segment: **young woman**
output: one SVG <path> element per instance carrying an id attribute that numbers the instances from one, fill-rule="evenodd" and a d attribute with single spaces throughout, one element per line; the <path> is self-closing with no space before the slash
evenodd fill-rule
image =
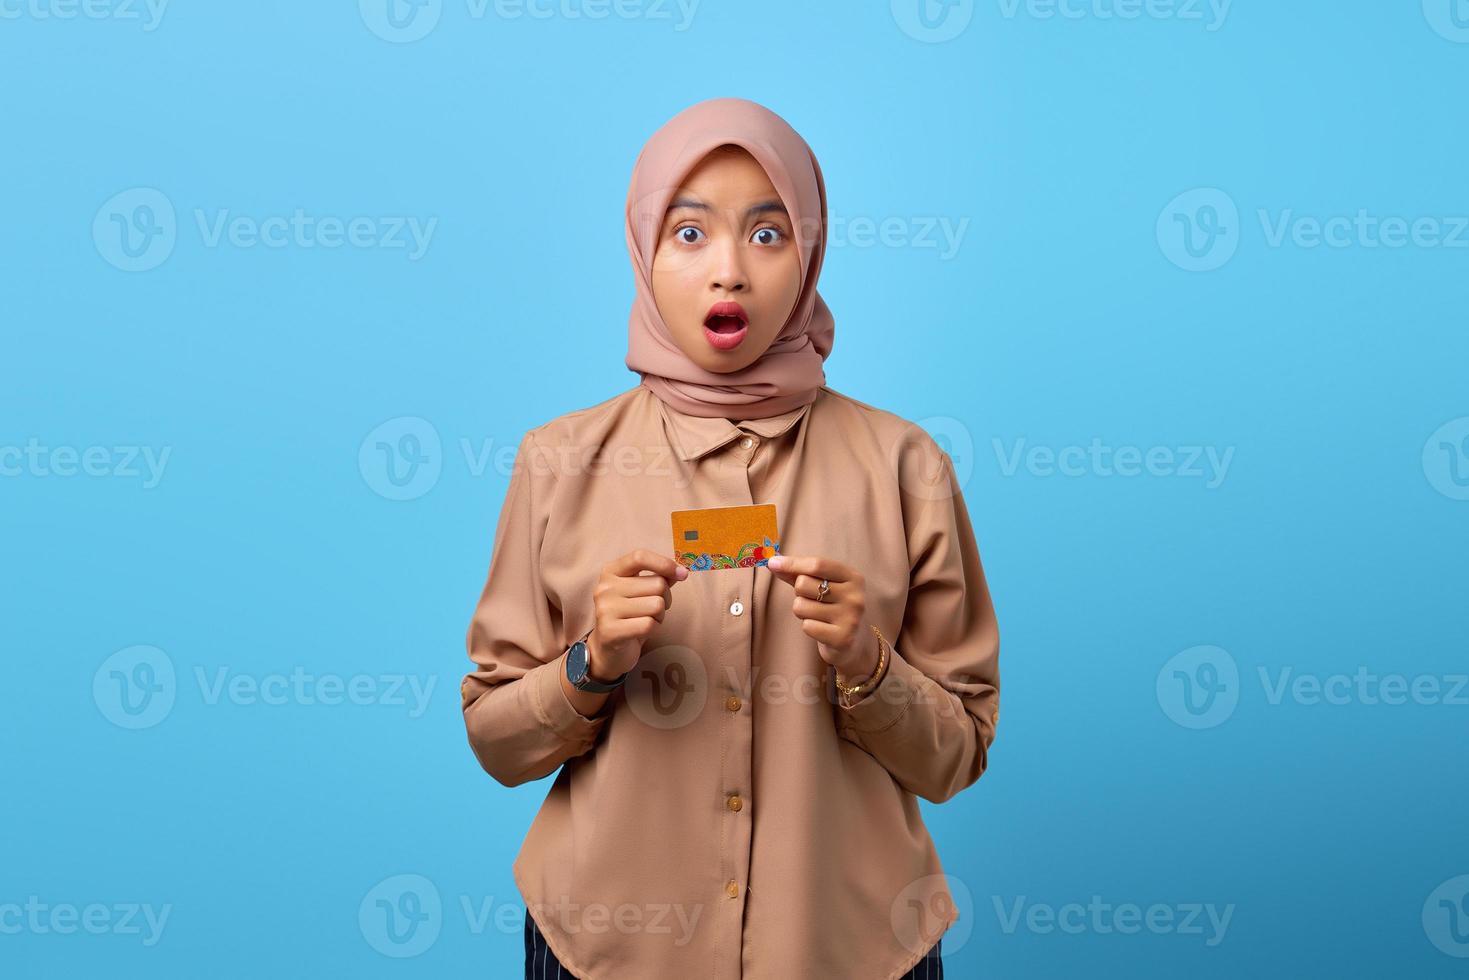
<path id="1" fill-rule="evenodd" d="M 945 802 L 984 773 L 998 715 L 998 630 L 973 532 L 951 460 L 920 426 L 826 387 L 823 363 L 833 346 L 834 318 L 816 289 L 826 243 L 827 205 L 822 171 L 806 142 L 779 116 L 749 100 L 711 99 L 680 112 L 648 140 L 633 171 L 625 222 L 636 285 L 626 365 L 642 378 L 636 387 L 533 428 L 522 440 L 495 535 L 488 577 L 469 629 L 463 711 L 469 741 L 484 770 L 509 787 L 557 773 L 512 868 L 526 908 L 526 977 L 632 980 L 942 977 L 940 937 L 959 914 L 916 799 Z M 724 558 L 671 535 L 673 511 L 774 504 L 778 532 Z"/>

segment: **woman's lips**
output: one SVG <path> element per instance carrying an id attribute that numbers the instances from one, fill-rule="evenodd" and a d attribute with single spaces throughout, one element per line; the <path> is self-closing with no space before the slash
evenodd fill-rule
<path id="1" fill-rule="evenodd" d="M 711 345 L 717 349 L 724 350 L 734 349 L 742 342 L 748 331 L 748 318 L 742 306 L 735 302 L 727 301 L 714 304 L 707 313 L 704 325 L 706 337 Z"/>

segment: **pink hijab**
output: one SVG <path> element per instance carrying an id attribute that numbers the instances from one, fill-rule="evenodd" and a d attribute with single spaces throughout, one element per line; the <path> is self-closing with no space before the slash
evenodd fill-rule
<path id="1" fill-rule="evenodd" d="M 626 238 L 635 273 L 636 293 L 630 316 L 627 368 L 642 375 L 642 384 L 669 406 L 685 414 L 741 420 L 774 416 L 814 401 L 825 380 L 823 362 L 832 349 L 835 320 L 816 288 L 827 240 L 827 206 L 823 174 L 808 144 L 784 119 L 757 103 L 737 98 L 717 98 L 691 105 L 666 122 L 646 143 L 634 167 L 626 205 Z M 651 286 L 652 263 L 666 209 L 683 178 L 708 152 L 725 143 L 742 146 L 762 165 L 791 217 L 803 266 L 802 287 L 790 318 L 758 361 L 737 372 L 722 374 L 705 371 L 682 353 L 656 307 Z"/>

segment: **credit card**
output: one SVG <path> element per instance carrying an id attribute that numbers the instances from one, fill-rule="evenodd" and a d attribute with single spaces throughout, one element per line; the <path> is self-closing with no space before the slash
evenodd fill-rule
<path id="1" fill-rule="evenodd" d="M 673 552 L 678 562 L 693 571 L 702 571 L 767 565 L 768 558 L 779 553 L 779 536 L 774 503 L 676 511 L 672 512 Z"/>

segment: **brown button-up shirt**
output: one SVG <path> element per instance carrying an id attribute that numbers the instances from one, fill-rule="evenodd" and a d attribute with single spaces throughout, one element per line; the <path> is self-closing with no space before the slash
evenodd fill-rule
<path id="1" fill-rule="evenodd" d="M 512 868 L 517 887 L 558 960 L 583 980 L 784 980 L 790 976 L 890 980 L 906 973 L 959 915 L 916 800 L 946 801 L 984 773 L 998 715 L 998 632 L 977 546 L 951 459 L 921 427 L 823 386 L 815 402 L 779 416 L 739 422 L 683 415 L 639 385 L 599 404 L 566 414 L 529 431 L 521 442 L 494 540 L 487 581 L 469 628 L 463 711 L 470 745 L 483 768 L 508 787 L 557 773 Z M 763 566 L 693 572 L 671 588 L 671 605 L 624 683 L 592 718 L 578 714 L 559 684 L 568 646 L 593 628 L 593 587 L 604 564 L 636 548 L 670 553 L 672 510 L 775 503 L 782 555 L 833 557 L 865 577 L 865 616 L 891 644 L 890 663 L 878 688 L 848 707 L 837 698 L 830 669 L 792 611 L 793 589 Z"/>

